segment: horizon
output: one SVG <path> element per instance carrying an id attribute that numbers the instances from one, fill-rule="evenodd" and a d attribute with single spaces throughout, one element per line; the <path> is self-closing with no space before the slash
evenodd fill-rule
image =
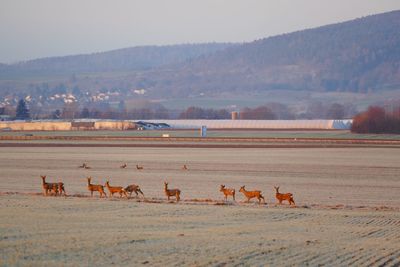
<path id="1" fill-rule="evenodd" d="M 98 1 L 74 2 L 70 5 L 62 0 L 58 1 L 42 0 L 26 4 L 8 0 L 1 0 L 0 5 L 0 32 L 3 37 L 3 44 L 0 50 L 0 63 L 9 64 L 43 58 L 99 53 L 133 47 L 213 43 L 245 43 L 282 34 L 334 24 L 372 15 L 400 10 L 400 3 L 390 0 L 366 3 L 360 0 L 342 1 L 324 4 L 324 1 L 304 0 L 293 3 L 289 1 L 261 1 L 253 0 L 249 5 L 242 1 L 229 1 L 229 10 L 226 10 L 227 1 L 204 1 L 199 3 L 191 1 L 195 8 L 191 7 L 189 3 L 178 0 L 161 4 L 154 1 L 129 1 L 121 0 L 115 5 Z M 97 14 L 88 21 L 83 7 L 92 7 L 95 2 Z M 129 9 L 133 6 L 141 8 L 145 11 L 131 19 Z M 149 21 L 147 15 L 156 12 L 157 21 Z M 104 17 L 109 13 L 119 9 L 104 22 Z M 156 11 L 163 4 L 165 9 Z M 25 14 L 22 5 L 29 12 Z M 134 33 L 132 38 L 127 32 Z M 115 15 L 121 15 L 118 21 Z M 45 6 L 47 13 L 42 13 Z M 217 9 L 208 9 L 213 6 Z"/>

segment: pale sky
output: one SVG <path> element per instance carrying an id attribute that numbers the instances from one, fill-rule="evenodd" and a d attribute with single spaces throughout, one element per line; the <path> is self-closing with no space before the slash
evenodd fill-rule
<path id="1" fill-rule="evenodd" d="M 213 42 L 246 42 L 279 34 L 348 20 L 368 15 L 400 9 L 400 0 L 200 0 L 196 1 L 192 0 L 0 0 L 0 62 L 7 63 L 43 57 L 68 55 L 106 51 L 121 48 L 144 45 L 156 45 Z"/>

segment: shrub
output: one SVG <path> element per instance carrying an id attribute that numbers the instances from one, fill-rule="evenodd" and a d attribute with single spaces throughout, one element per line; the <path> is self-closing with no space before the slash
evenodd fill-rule
<path id="1" fill-rule="evenodd" d="M 400 134 L 400 116 L 398 116 L 397 112 L 387 113 L 383 108 L 375 106 L 370 106 L 367 111 L 357 114 L 353 119 L 353 123 L 351 129 L 352 132 L 357 133 L 395 133 Z"/>

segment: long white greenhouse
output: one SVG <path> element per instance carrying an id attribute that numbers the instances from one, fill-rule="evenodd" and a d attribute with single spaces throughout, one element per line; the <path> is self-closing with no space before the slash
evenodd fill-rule
<path id="1" fill-rule="evenodd" d="M 202 126 L 212 129 L 350 129 L 352 120 L 149 120 L 145 122 L 158 123 L 165 123 L 171 126 L 171 128 L 181 129 L 198 128 Z"/>

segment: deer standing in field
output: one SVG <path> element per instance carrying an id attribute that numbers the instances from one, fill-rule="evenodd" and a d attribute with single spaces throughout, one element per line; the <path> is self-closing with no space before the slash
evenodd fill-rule
<path id="1" fill-rule="evenodd" d="M 47 183 L 45 180 L 47 176 L 45 176 L 41 175 L 42 183 L 43 192 L 44 196 L 47 196 L 49 192 L 51 192 L 53 191 L 56 196 L 58 193 L 58 183 Z"/>
<path id="2" fill-rule="evenodd" d="M 63 192 L 64 196 L 66 196 L 65 188 L 64 187 L 64 183 L 62 182 L 58 182 L 57 185 L 58 192 L 60 195 L 60 197 Z"/>
<path id="3" fill-rule="evenodd" d="M 260 204 L 262 198 L 264 203 L 265 203 L 265 200 L 261 193 L 262 192 L 257 190 L 253 191 L 247 191 L 245 190 L 245 186 L 242 186 L 239 191 L 240 192 L 242 192 L 247 199 L 247 203 L 248 202 L 253 198 L 257 198 L 259 202 Z"/>
<path id="4" fill-rule="evenodd" d="M 139 186 L 140 185 L 131 184 L 133 185 L 128 185 L 125 189 L 126 192 L 128 192 L 130 197 L 131 197 L 132 193 L 135 192 L 137 198 L 138 194 L 138 193 L 142 194 L 143 198 L 144 196 L 144 195 Z"/>
<path id="5" fill-rule="evenodd" d="M 185 163 L 182 168 L 182 170 L 188 170 L 187 166 L 186 165 Z"/>
<path id="6" fill-rule="evenodd" d="M 137 170 L 143 170 L 143 166 L 136 165 Z"/>
<path id="7" fill-rule="evenodd" d="M 274 186 L 274 187 L 276 191 L 276 198 L 279 202 L 279 204 L 282 204 L 283 201 L 286 200 L 289 202 L 289 205 L 293 204 L 294 206 L 295 204 L 293 197 L 293 194 L 291 193 L 279 193 L 279 186 L 277 187 Z"/>
<path id="8" fill-rule="evenodd" d="M 235 189 L 227 188 L 225 188 L 225 185 L 221 185 L 220 188 L 220 192 L 222 192 L 225 196 L 225 201 L 227 201 L 227 197 L 230 195 L 232 196 L 234 201 L 235 201 Z"/>
<path id="9" fill-rule="evenodd" d="M 124 164 L 120 166 L 120 168 L 124 169 L 128 166 L 127 165 L 125 162 Z"/>
<path id="10" fill-rule="evenodd" d="M 166 195 L 168 199 L 169 202 L 171 196 L 175 196 L 176 198 L 177 203 L 180 199 L 180 195 L 181 191 L 178 189 L 168 189 L 168 183 L 166 182 L 164 182 L 164 190 Z"/>
<path id="11" fill-rule="evenodd" d="M 90 169 L 92 168 L 88 166 L 87 163 L 84 162 L 82 165 L 78 166 L 78 168 Z"/>
<path id="12" fill-rule="evenodd" d="M 87 177 L 88 186 L 87 187 L 88 189 L 91 193 L 91 197 L 93 197 L 93 193 L 94 191 L 98 191 L 100 195 L 100 198 L 104 195 L 106 198 L 107 196 L 104 190 L 104 186 L 103 185 L 95 184 L 91 184 L 91 177 Z"/>
<path id="13" fill-rule="evenodd" d="M 128 197 L 124 188 L 120 186 L 110 186 L 109 184 L 109 180 L 108 182 L 107 180 L 105 185 L 108 189 L 111 197 L 113 197 L 114 192 L 115 193 L 119 193 L 119 194 L 122 199 L 122 195 L 125 195 L 128 199 Z"/>

